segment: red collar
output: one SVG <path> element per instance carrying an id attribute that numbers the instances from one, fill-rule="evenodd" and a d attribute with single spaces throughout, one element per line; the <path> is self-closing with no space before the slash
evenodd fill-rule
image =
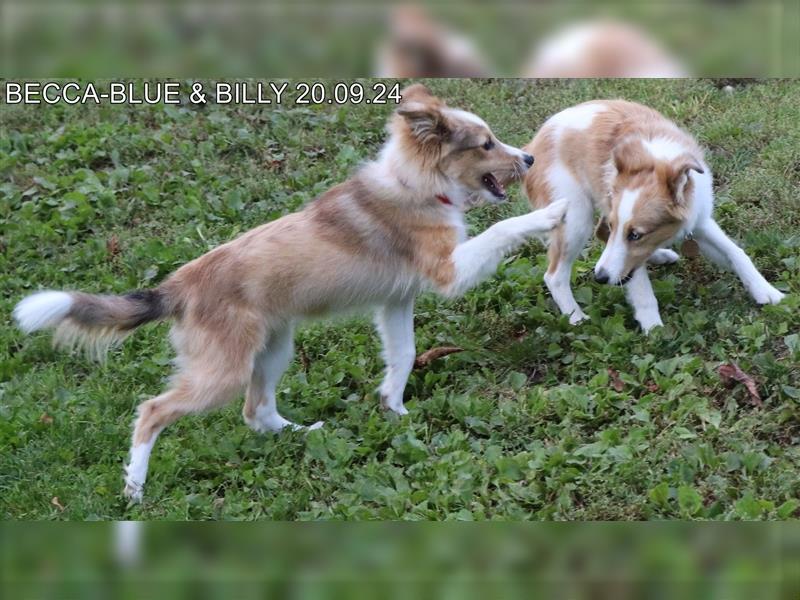
<path id="1" fill-rule="evenodd" d="M 439 194 L 435 196 L 438 201 L 439 201 L 443 204 L 452 206 L 453 204 L 449 197 L 445 195 L 441 194 Z"/>

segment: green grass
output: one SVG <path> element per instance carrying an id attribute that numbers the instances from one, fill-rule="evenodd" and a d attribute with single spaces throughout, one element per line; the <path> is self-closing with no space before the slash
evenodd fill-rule
<path id="1" fill-rule="evenodd" d="M 691 130 L 708 150 L 715 177 L 718 221 L 744 247 L 768 279 L 790 295 L 780 306 L 757 308 L 732 273 L 719 273 L 700 258 L 657 269 L 653 279 L 666 327 L 645 338 L 638 330 L 620 289 L 593 284 L 590 271 L 601 250 L 595 241 L 577 262 L 574 288 L 591 321 L 572 328 L 558 313 L 541 280 L 546 266 L 542 245 L 533 243 L 503 263 L 498 275 L 454 303 L 427 294 L 419 299 L 415 318 L 418 351 L 446 343 L 467 349 L 413 373 L 405 396 L 410 415 L 401 419 L 380 412 L 374 392 L 381 378 L 380 348 L 368 317 L 307 324 L 297 335 L 298 358 L 280 385 L 279 406 L 288 417 L 300 422 L 327 421 L 323 430 L 309 434 L 257 435 L 242 423 L 239 400 L 220 412 L 182 419 L 160 437 L 154 453 L 143 505 L 129 507 L 121 496 L 121 472 L 136 404 L 158 393 L 171 371 L 166 324 L 145 326 L 101 365 L 51 349 L 48 333 L 25 337 L 11 325 L 10 310 L 24 295 L 41 287 L 117 292 L 154 285 L 180 265 L 253 226 L 295 210 L 346 176 L 381 145 L 388 106 L 318 107 L 3 107 L 0 135 L 0 233 L 3 325 L 0 335 L 0 517 L 20 519 L 774 519 L 798 516 L 800 449 L 800 82 L 771 81 L 742 85 L 730 96 L 708 81 L 587 81 L 530 83 L 522 81 L 434 81 L 430 86 L 450 102 L 483 115 L 503 141 L 519 146 L 528 141 L 547 116 L 574 103 L 598 97 L 620 97 L 650 104 Z M 741 385 L 729 390 L 718 380 L 717 366 L 734 360 L 758 382 L 765 406 L 753 407 Z M 516 188 L 511 204 L 475 209 L 468 218 L 473 232 L 527 208 Z M 616 392 L 607 369 L 617 369 L 624 386 Z"/>

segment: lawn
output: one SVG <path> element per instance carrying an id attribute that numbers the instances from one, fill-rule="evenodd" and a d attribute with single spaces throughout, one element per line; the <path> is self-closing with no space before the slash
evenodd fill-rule
<path id="1" fill-rule="evenodd" d="M 0 270 L 2 277 L 0 348 L 0 517 L 8 519 L 508 519 L 782 519 L 800 516 L 800 81 L 739 82 L 731 94 L 712 81 L 430 81 L 431 88 L 451 103 L 482 115 L 504 142 L 522 146 L 551 113 L 592 98 L 620 97 L 649 104 L 688 128 L 706 148 L 715 176 L 717 221 L 744 247 L 767 278 L 790 296 L 780 305 L 758 308 L 732 273 L 720 273 L 700 258 L 683 258 L 677 265 L 656 268 L 653 278 L 665 325 L 647 338 L 638 331 L 621 289 L 595 284 L 590 272 L 602 248 L 594 241 L 575 265 L 575 292 L 591 320 L 573 328 L 559 315 L 542 282 L 547 258 L 537 241 L 505 260 L 497 275 L 456 302 L 424 294 L 416 308 L 417 351 L 449 344 L 466 349 L 413 372 L 405 395 L 410 414 L 401 418 L 381 412 L 374 391 L 381 379 L 379 344 L 368 315 L 307 324 L 297 333 L 297 357 L 278 390 L 282 414 L 298 422 L 326 421 L 324 429 L 308 434 L 258 435 L 241 421 L 241 400 L 216 413 L 182 419 L 158 438 L 142 505 L 128 505 L 121 495 L 121 467 L 126 457 L 135 405 L 162 390 L 172 356 L 165 324 L 144 326 L 102 364 L 52 349 L 48 333 L 25 337 L 13 327 L 9 313 L 20 298 L 41 287 L 117 292 L 153 286 L 180 265 L 252 227 L 300 208 L 378 151 L 390 107 L 360 105 L 340 107 L 3 106 L 0 116 Z M 468 218 L 473 232 L 528 208 L 517 187 L 507 205 L 474 209 Z M 753 405 L 744 386 L 725 387 L 716 370 L 733 361 L 756 381 L 764 406 Z"/>

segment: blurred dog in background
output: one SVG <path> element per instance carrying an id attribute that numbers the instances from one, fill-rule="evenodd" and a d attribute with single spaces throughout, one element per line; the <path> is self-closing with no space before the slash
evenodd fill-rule
<path id="1" fill-rule="evenodd" d="M 673 56 L 650 34 L 631 23 L 609 20 L 598 20 L 571 24 L 555 31 L 536 45 L 527 64 L 520 69 L 520 76 L 530 78 L 570 78 L 685 77 L 689 75 L 678 59 Z M 420 5 L 401 5 L 389 13 L 389 39 L 378 49 L 375 72 L 378 76 L 393 78 L 446 77 L 485 77 L 494 75 L 495 70 L 489 66 L 489 61 L 470 39 L 447 28 L 433 18 Z"/>

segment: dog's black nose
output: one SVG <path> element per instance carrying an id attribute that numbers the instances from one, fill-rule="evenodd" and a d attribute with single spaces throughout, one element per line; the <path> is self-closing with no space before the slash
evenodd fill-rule
<path id="1" fill-rule="evenodd" d="M 526 154 L 524 156 L 524 161 L 529 167 L 533 165 L 534 161 L 534 157 L 532 155 Z"/>
<path id="2" fill-rule="evenodd" d="M 604 284 L 608 283 L 609 279 L 609 274 L 603 269 L 599 269 L 601 270 L 595 271 L 595 280 L 599 283 Z"/>

